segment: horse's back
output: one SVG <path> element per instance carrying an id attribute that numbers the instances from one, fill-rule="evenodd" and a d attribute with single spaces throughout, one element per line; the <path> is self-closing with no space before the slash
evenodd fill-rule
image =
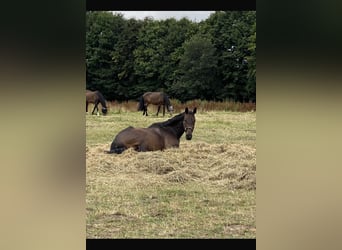
<path id="1" fill-rule="evenodd" d="M 128 143 L 132 140 L 133 140 L 136 133 L 134 133 L 132 132 L 136 129 L 134 127 L 130 126 L 122 130 L 118 133 L 114 139 L 113 143 L 117 145 L 124 145 Z"/>
<path id="2" fill-rule="evenodd" d="M 86 89 L 86 96 L 90 96 L 94 95 L 95 92 L 90 90 Z"/>
<path id="3" fill-rule="evenodd" d="M 151 151 L 160 150 L 164 149 L 164 141 L 160 134 L 153 130 L 146 128 L 135 128 L 131 126 L 123 130 L 118 133 L 112 143 L 111 147 L 111 151 L 120 148 L 124 148 L 126 149 L 131 147 L 138 151 Z"/>
<path id="4" fill-rule="evenodd" d="M 152 92 L 146 92 L 143 94 L 143 98 L 144 97 L 151 95 L 151 93 L 154 93 Z"/>
<path id="5" fill-rule="evenodd" d="M 156 105 L 165 103 L 164 102 L 164 94 L 161 92 L 147 92 L 145 93 L 144 93 L 143 97 L 145 101 Z"/>
<path id="6" fill-rule="evenodd" d="M 86 100 L 89 102 L 93 102 L 95 100 L 96 96 L 95 92 L 88 90 L 86 90 Z"/>

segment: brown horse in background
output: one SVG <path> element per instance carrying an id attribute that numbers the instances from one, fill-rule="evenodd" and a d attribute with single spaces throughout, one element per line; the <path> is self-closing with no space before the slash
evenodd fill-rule
<path id="1" fill-rule="evenodd" d="M 96 109 L 97 115 L 98 113 L 98 104 L 101 103 L 102 107 L 102 111 L 103 115 L 105 115 L 107 114 L 107 110 L 106 101 L 104 97 L 100 91 L 94 91 L 86 90 L 86 111 L 88 114 L 88 107 L 89 103 L 93 103 L 94 105 L 94 107 L 92 113 L 93 115 Z"/>
<path id="2" fill-rule="evenodd" d="M 191 111 L 186 107 L 184 112 L 179 114 L 168 120 L 163 122 L 154 123 L 147 128 L 135 128 L 131 126 L 123 130 L 117 134 L 112 143 L 109 151 L 104 151 L 107 153 L 115 153 L 120 154 L 125 150 L 129 148 L 133 148 L 137 151 L 141 152 L 148 151 L 162 150 L 173 147 L 179 147 L 180 139 L 184 132 L 186 133 L 186 139 L 191 140 L 195 125 L 195 118 L 196 108 Z"/>
<path id="3" fill-rule="evenodd" d="M 172 106 L 168 97 L 165 93 L 161 92 L 146 92 L 141 96 L 139 100 L 138 111 L 143 111 L 143 115 L 149 116 L 148 115 L 147 110 L 147 106 L 150 104 L 158 105 L 158 110 L 156 114 L 158 117 L 158 114 L 160 110 L 161 104 L 163 107 L 163 116 L 165 116 L 165 105 L 167 109 L 167 110 L 171 115 L 173 111 L 173 106 Z"/>

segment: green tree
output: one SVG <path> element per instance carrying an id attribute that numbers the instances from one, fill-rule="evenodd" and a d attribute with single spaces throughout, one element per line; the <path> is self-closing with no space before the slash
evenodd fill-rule
<path id="1" fill-rule="evenodd" d="M 88 11 L 86 15 L 86 86 L 91 90 L 97 89 L 104 93 L 106 98 L 112 100 L 122 100 L 135 99 L 144 92 L 149 91 L 161 90 L 166 92 L 172 97 L 184 101 L 192 99 L 222 100 L 227 99 L 242 101 L 250 100 L 255 101 L 256 87 L 256 11 L 218 11 L 212 14 L 207 20 L 197 23 L 184 18 L 178 21 L 172 18 L 161 21 L 145 18 L 144 20 L 124 19 L 122 15 L 103 11 Z"/>
<path id="2" fill-rule="evenodd" d="M 159 22 L 149 18 L 145 18 L 142 26 L 139 32 L 137 42 L 137 46 L 133 53 L 134 55 L 134 73 L 137 78 L 137 84 L 136 88 L 139 92 L 152 91 L 159 88 L 161 86 L 158 80 L 159 76 L 159 70 L 163 63 L 163 59 L 162 56 L 164 52 L 164 49 L 160 41 L 162 37 L 166 34 L 166 30 L 161 26 Z"/>
<path id="3" fill-rule="evenodd" d="M 246 89 L 250 97 L 250 100 L 254 102 L 256 101 L 256 23 L 254 23 L 252 27 L 252 33 L 249 39 L 248 49 L 251 55 L 247 57 L 248 63 L 248 75 L 247 73 L 248 79 Z"/>
<path id="4" fill-rule="evenodd" d="M 161 21 L 156 21 L 146 17 L 139 33 L 137 43 L 137 47 L 134 51 L 134 72 L 137 79 L 137 85 L 134 87 L 136 92 L 142 93 L 148 91 L 161 90 L 167 92 L 174 81 L 176 69 L 177 69 L 181 54 L 179 49 L 187 38 L 188 40 L 194 32 L 196 26 L 190 21 L 186 19 L 181 19 L 179 22 L 172 18 Z"/>
<path id="5" fill-rule="evenodd" d="M 214 99 L 217 68 L 217 58 L 215 54 L 215 49 L 209 38 L 199 35 L 194 35 L 191 39 L 183 44 L 184 53 L 181 58 L 178 70 L 178 76 L 175 83 L 171 86 L 171 92 L 180 100 L 184 102 L 185 101 L 193 99 Z"/>
<path id="6" fill-rule="evenodd" d="M 174 18 L 170 18 L 160 22 L 167 30 L 167 32 L 163 38 L 161 42 L 164 49 L 163 58 L 163 63 L 159 69 L 159 79 L 163 84 L 163 90 L 168 91 L 173 83 L 177 73 L 177 68 L 183 53 L 184 52 L 182 46 L 185 41 L 190 39 L 197 30 L 197 25 L 186 18 L 183 18 L 177 22 Z"/>
<path id="7" fill-rule="evenodd" d="M 126 100 L 131 98 L 136 95 L 132 90 L 136 84 L 136 80 L 134 72 L 134 51 L 137 45 L 137 35 L 143 22 L 132 19 L 128 19 L 130 20 L 125 20 L 121 23 L 121 27 L 118 39 L 113 45 L 111 53 L 111 57 L 113 62 L 112 67 L 112 71 L 114 75 L 114 80 L 111 84 L 110 89 L 112 99 L 121 100 Z"/>
<path id="8" fill-rule="evenodd" d="M 87 79 L 87 88 L 100 90 L 101 92 L 106 93 L 106 97 L 110 93 L 113 83 L 116 79 L 116 72 L 113 72 L 113 65 L 114 63 L 112 57 L 113 45 L 117 42 L 121 27 L 122 27 L 118 21 L 123 21 L 122 16 L 118 15 L 114 17 L 110 12 L 87 12 L 86 17 L 87 17 L 86 22 L 86 57 Z"/>
<path id="9" fill-rule="evenodd" d="M 251 54 L 252 50 L 249 50 L 251 41 L 250 38 L 253 32 L 253 26 L 256 21 L 255 11 L 217 11 L 210 16 L 202 25 L 201 32 L 211 34 L 213 43 L 217 50 L 219 78 L 222 83 L 221 92 L 219 95 L 222 99 L 229 99 L 239 101 L 244 101 L 253 98 L 253 92 L 248 90 L 252 89 L 252 81 L 248 82 L 248 71 L 252 69 L 253 65 L 249 66 L 248 58 Z"/>

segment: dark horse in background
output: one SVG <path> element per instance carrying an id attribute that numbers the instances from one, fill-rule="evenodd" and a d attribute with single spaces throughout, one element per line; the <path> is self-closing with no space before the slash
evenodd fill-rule
<path id="1" fill-rule="evenodd" d="M 133 148 L 138 152 L 162 150 L 173 147 L 179 147 L 180 139 L 184 132 L 185 132 L 187 140 L 191 140 L 195 125 L 195 121 L 196 107 L 191 111 L 186 107 L 184 112 L 177 115 L 167 121 L 154 123 L 147 128 L 140 128 L 128 127 L 117 134 L 112 143 L 109 151 L 104 151 L 107 153 L 115 153 L 119 154 L 129 148 Z"/>
<path id="2" fill-rule="evenodd" d="M 169 113 L 172 114 L 173 110 L 173 106 L 172 106 L 168 97 L 165 93 L 161 92 L 146 92 L 139 98 L 138 111 L 143 111 L 143 115 L 149 116 L 148 115 L 147 110 L 147 106 L 150 104 L 158 105 L 158 110 L 156 114 L 158 117 L 158 114 L 160 110 L 161 104 L 163 107 L 163 116 L 165 116 L 165 105 Z"/>
<path id="3" fill-rule="evenodd" d="M 86 90 L 86 112 L 88 112 L 88 107 L 89 103 L 93 103 L 94 105 L 94 107 L 92 113 L 93 115 L 96 109 L 97 114 L 98 112 L 98 104 L 101 103 L 102 107 L 102 111 L 103 115 L 105 115 L 107 114 L 107 110 L 106 101 L 104 97 L 101 92 L 97 91 L 98 90 L 94 91 Z"/>

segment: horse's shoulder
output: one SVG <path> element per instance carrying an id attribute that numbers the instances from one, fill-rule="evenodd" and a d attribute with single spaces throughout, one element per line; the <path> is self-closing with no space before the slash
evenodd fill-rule
<path id="1" fill-rule="evenodd" d="M 150 132 L 151 131 L 155 132 L 160 133 L 160 127 L 156 126 L 151 126 L 147 128 Z"/>
<path id="2" fill-rule="evenodd" d="M 155 127 L 148 127 L 147 129 L 149 132 L 150 133 L 157 135 L 159 137 L 163 137 L 163 132 L 161 128 L 157 126 Z"/>
<path id="3" fill-rule="evenodd" d="M 160 122 L 155 123 L 151 124 L 148 128 L 156 127 L 160 127 Z"/>
<path id="4" fill-rule="evenodd" d="M 140 126 L 139 128 L 135 128 L 131 127 L 133 130 L 134 128 L 134 131 L 142 135 L 147 133 L 150 131 L 146 128 L 142 128 Z"/>
<path id="5" fill-rule="evenodd" d="M 175 135 L 171 130 L 165 127 L 157 126 L 155 126 L 151 127 L 150 125 L 149 129 L 152 131 L 153 131 L 163 137 L 168 136 L 170 136 L 174 137 Z"/>

